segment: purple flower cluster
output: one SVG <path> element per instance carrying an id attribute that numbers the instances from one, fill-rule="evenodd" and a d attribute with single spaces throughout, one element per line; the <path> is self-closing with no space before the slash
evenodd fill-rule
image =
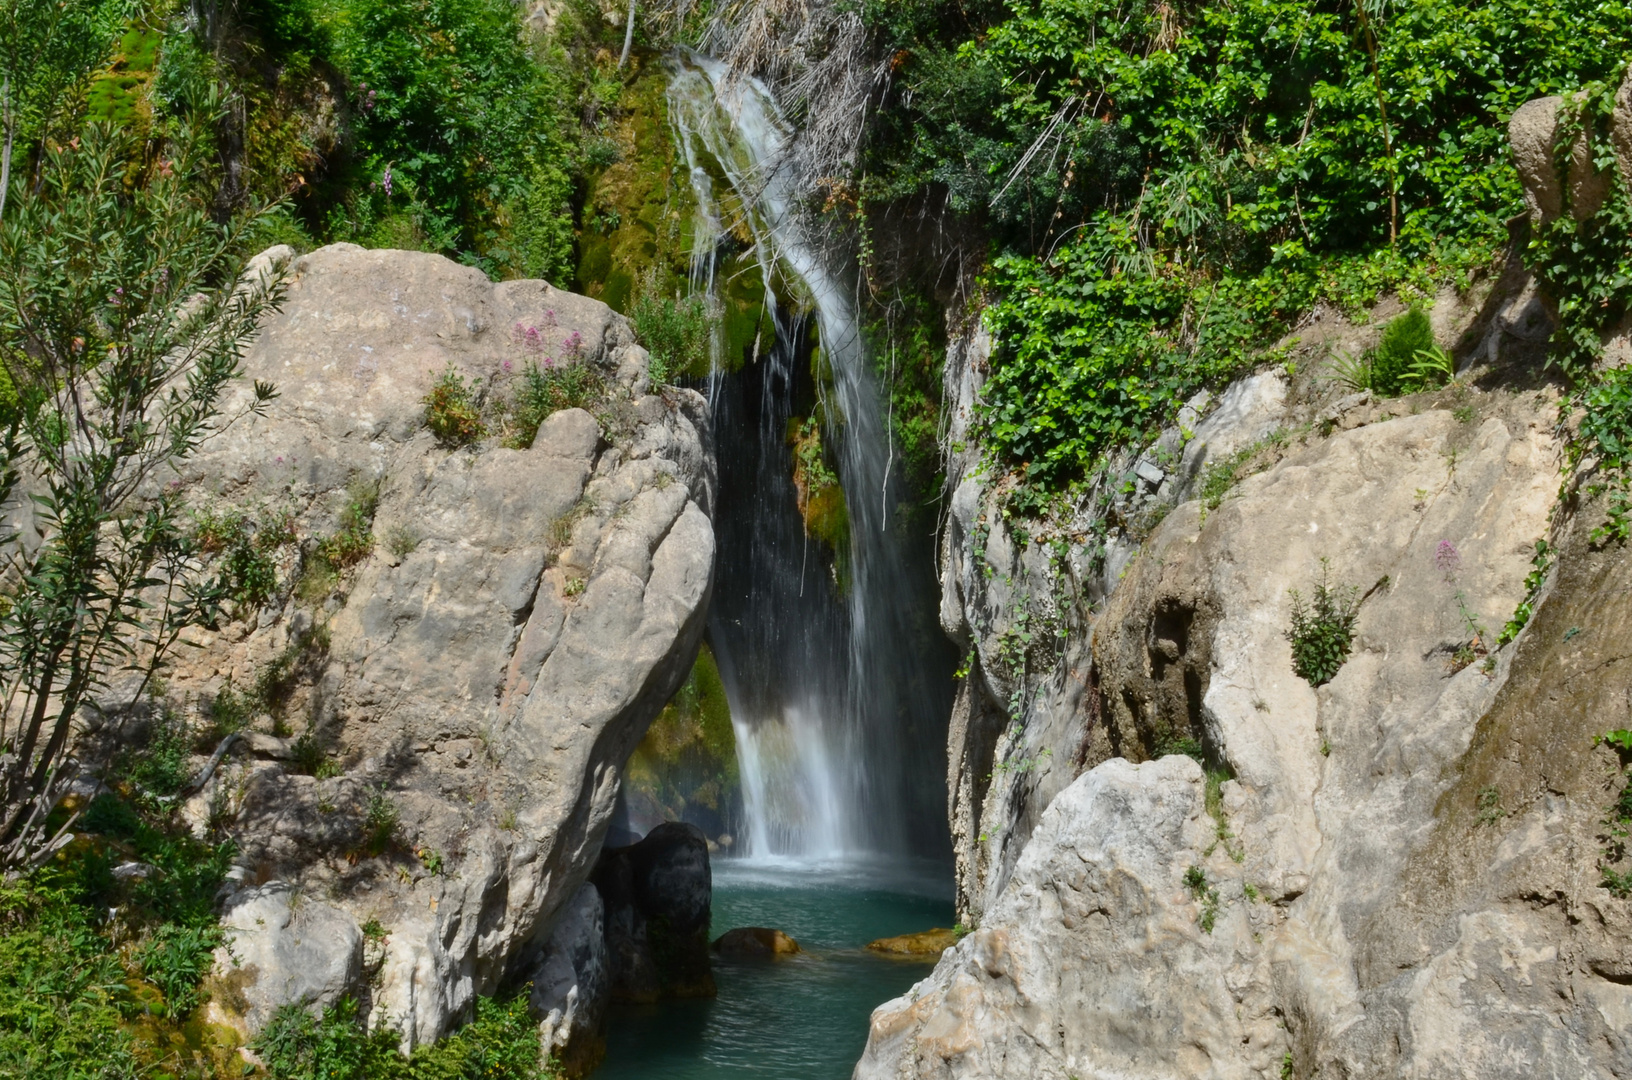
<path id="1" fill-rule="evenodd" d="M 1455 576 L 1460 567 L 1461 556 L 1458 550 L 1450 541 L 1441 539 L 1436 546 L 1435 559 L 1435 564 L 1447 581 L 1454 581 Z"/>
<path id="2" fill-rule="evenodd" d="M 557 315 L 552 309 L 545 312 L 540 325 L 531 325 L 520 322 L 515 323 L 512 330 L 512 339 L 525 353 L 538 357 L 542 368 L 554 368 L 558 361 L 546 351 L 546 331 L 558 327 Z M 583 347 L 582 333 L 574 330 L 562 342 L 561 350 L 565 359 L 569 361 L 580 358 Z M 512 371 L 511 361 L 505 360 L 502 365 L 505 372 Z"/>

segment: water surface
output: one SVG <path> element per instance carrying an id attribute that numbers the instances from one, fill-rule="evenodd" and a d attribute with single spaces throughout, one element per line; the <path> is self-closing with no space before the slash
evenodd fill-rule
<path id="1" fill-rule="evenodd" d="M 737 962 L 715 959 L 717 999 L 643 1006 L 614 1006 L 608 1021 L 608 1056 L 593 1080 L 729 1080 L 738 1076 L 775 1080 L 847 1080 L 865 1045 L 869 1015 L 878 1004 L 903 993 L 932 969 L 929 963 L 887 959 L 865 951 L 864 944 L 877 938 L 951 925 L 953 911 L 944 867 L 938 873 L 895 862 L 828 864 L 765 860 L 718 860 L 714 865 L 713 937 L 739 925 L 779 928 L 800 942 L 806 954 L 777 961 Z"/>

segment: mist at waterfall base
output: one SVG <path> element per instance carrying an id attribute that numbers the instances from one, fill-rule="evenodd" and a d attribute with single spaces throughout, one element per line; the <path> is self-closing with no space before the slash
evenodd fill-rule
<path id="1" fill-rule="evenodd" d="M 740 851 L 753 858 L 788 857 L 832 863 L 883 855 L 948 862 L 951 851 L 945 821 L 945 738 L 955 658 L 937 625 L 933 530 L 909 527 L 888 418 L 856 316 L 854 276 L 807 235 L 791 211 L 799 179 L 787 151 L 789 132 L 766 88 L 749 78 L 729 78 L 717 62 L 691 53 L 675 59 L 668 101 L 678 143 L 689 161 L 700 208 L 695 230 L 697 276 L 702 289 L 717 288 L 718 269 L 743 231 L 722 221 L 716 176 L 736 193 L 776 334 L 720 366 L 703 388 L 712 401 L 718 470 L 716 582 L 708 632 L 733 711 L 745 819 Z M 836 572 L 833 554 L 808 534 L 797 505 L 789 419 L 815 415 L 819 397 L 851 524 L 846 581 Z M 783 310 L 775 283 L 780 280 L 808 293 L 806 312 Z M 817 349 L 832 379 L 822 386 L 812 372 Z"/>
<path id="2" fill-rule="evenodd" d="M 775 926 L 800 941 L 804 953 L 774 961 L 715 960 L 718 998 L 614 1007 L 608 1019 L 607 1055 L 593 1080 L 713 1080 L 747 1076 L 762 1080 L 846 1080 L 865 1047 L 870 1013 L 878 1004 L 903 993 L 932 970 L 927 963 L 885 958 L 862 948 L 869 940 L 950 924 L 952 908 L 944 874 L 920 878 L 884 864 L 858 863 L 848 870 L 794 865 L 759 866 L 752 860 L 727 859 L 715 862 L 712 935 L 746 925 Z"/>

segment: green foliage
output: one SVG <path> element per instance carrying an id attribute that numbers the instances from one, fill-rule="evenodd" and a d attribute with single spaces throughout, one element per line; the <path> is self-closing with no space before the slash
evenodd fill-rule
<path id="1" fill-rule="evenodd" d="M 1311 600 L 1306 600 L 1298 590 L 1290 590 L 1292 603 L 1291 624 L 1285 634 L 1292 647 L 1294 672 L 1316 688 L 1334 678 L 1349 655 L 1361 600 L 1357 586 L 1331 586 L 1327 561 L 1322 559 L 1320 580 L 1313 587 Z"/>
<path id="2" fill-rule="evenodd" d="M 1525 595 L 1512 616 L 1507 622 L 1498 638 L 1496 647 L 1500 649 L 1514 640 L 1527 624 L 1533 613 L 1534 607 L 1545 584 L 1556 554 L 1555 549 L 1543 538 L 1537 541 L 1530 571 L 1524 582 Z"/>
<path id="3" fill-rule="evenodd" d="M 48 1075 L 73 1080 L 134 1080 L 143 1073 L 124 1021 L 131 1000 L 118 954 L 95 927 L 91 908 L 75 903 L 65 889 L 25 880 L 0 887 L 0 1050 L 0 1074 L 19 1077 Z"/>
<path id="4" fill-rule="evenodd" d="M 677 299 L 653 296 L 648 290 L 633 305 L 630 315 L 637 338 L 650 352 L 650 378 L 654 386 L 664 385 L 679 376 L 706 377 L 710 369 L 711 322 L 706 301 L 700 295 Z"/>
<path id="5" fill-rule="evenodd" d="M 1201 867 L 1193 865 L 1186 870 L 1183 880 L 1184 885 L 1202 908 L 1199 918 L 1200 928 L 1206 933 L 1211 934 L 1215 926 L 1220 903 L 1220 897 L 1217 889 L 1209 884 L 1205 872 Z"/>
<path id="6" fill-rule="evenodd" d="M 364 810 L 365 851 L 372 857 L 382 853 L 395 842 L 400 813 L 398 808 L 383 786 L 371 792 Z"/>
<path id="7" fill-rule="evenodd" d="M 346 491 L 346 502 L 339 515 L 339 531 L 319 542 L 319 556 L 341 570 L 362 561 L 372 552 L 374 540 L 372 528 L 378 505 L 380 489 L 379 479 L 358 475 L 349 482 Z"/>
<path id="8" fill-rule="evenodd" d="M 1419 307 L 1414 307 L 1389 322 L 1385 327 L 1378 345 L 1372 353 L 1370 367 L 1370 388 L 1380 396 L 1390 397 L 1409 392 L 1414 388 L 1413 371 L 1419 355 L 1437 349 L 1428 315 Z"/>
<path id="9" fill-rule="evenodd" d="M 1574 466 L 1590 456 L 1607 480 L 1596 489 L 1609 491 L 1606 520 L 1591 533 L 1592 542 L 1625 542 L 1632 533 L 1632 506 L 1627 497 L 1627 474 L 1632 461 L 1632 370 L 1621 366 L 1603 373 L 1587 385 L 1577 398 L 1581 419 L 1570 453 Z"/>
<path id="10" fill-rule="evenodd" d="M 1476 825 L 1492 825 L 1506 817 L 1508 812 L 1502 807 L 1500 790 L 1493 786 L 1487 786 L 1478 791 Z"/>
<path id="11" fill-rule="evenodd" d="M 442 1042 L 418 1049 L 406 1060 L 396 1050 L 398 1034 L 386 1027 L 363 1031 L 354 999 L 342 998 L 316 1018 L 298 1003 L 282 1007 L 254 1043 L 255 1050 L 266 1064 L 270 1080 L 550 1080 L 557 1074 L 541 1053 L 536 1022 L 530 1018 L 525 990 L 509 998 L 477 998 L 474 1019 Z"/>
<path id="12" fill-rule="evenodd" d="M 221 417 L 221 396 L 240 373 L 242 352 L 282 293 L 277 274 L 239 283 L 243 265 L 234 253 L 248 223 L 217 224 L 198 192 L 205 166 L 194 133 L 183 132 L 166 144 L 141 144 L 99 127 L 74 143 L 50 146 L 38 163 L 38 183 L 20 187 L 0 220 L 0 362 L 18 396 L 18 415 L 9 433 L 0 433 L 0 500 L 7 496 L 17 467 L 25 467 L 37 477 L 36 522 L 44 542 L 24 547 L 16 536 L 0 539 L 5 560 L 22 587 L 0 620 L 0 692 L 21 723 L 10 764 L 0 771 L 0 861 L 19 858 L 38 838 L 22 827 L 27 806 L 53 803 L 54 769 L 68 742 L 72 718 L 99 690 L 112 667 L 130 662 L 137 641 L 154 646 L 146 658 L 150 674 L 186 627 L 216 621 L 221 591 L 207 579 L 181 529 L 181 507 L 174 491 L 143 497 L 153 477 L 190 456 L 209 435 L 242 416 Z M 277 391 L 257 382 L 248 411 L 263 411 Z M 163 153 L 165 165 L 142 164 Z"/>
<path id="13" fill-rule="evenodd" d="M 127 776 L 148 797 L 170 799 L 183 790 L 192 778 L 188 763 L 192 741 L 186 722 L 175 713 L 165 709 L 153 724 L 144 748 L 133 753 L 125 771 Z"/>
<path id="14" fill-rule="evenodd" d="M 42 3 L 38 0 L 0 0 L 0 79 L 8 88 L 16 119 L 15 145 L 21 161 L 49 136 L 67 134 L 84 107 L 87 77 L 110 56 L 124 29 L 131 7 L 122 0 L 71 0 L 61 3 Z"/>
<path id="15" fill-rule="evenodd" d="M 154 816 L 106 793 L 89 805 L 76 828 L 84 836 L 41 870 L 0 886 L 0 1076 L 50 1075 L 86 1080 L 131 1080 L 173 1067 L 174 1062 L 155 1060 L 156 1047 L 137 1035 L 135 1024 L 172 1031 L 200 1004 L 200 983 L 221 940 L 213 900 L 232 858 L 232 848 L 201 843 L 165 816 Z M 152 868 L 145 876 L 115 879 L 113 867 L 129 860 Z M 113 907 L 120 913 L 116 923 L 104 917 Z"/>
<path id="16" fill-rule="evenodd" d="M 451 362 L 438 377 L 431 390 L 423 400 L 426 410 L 425 423 L 445 447 L 453 448 L 469 444 L 484 437 L 486 433 L 475 394 L 475 380 L 463 377 Z"/>
<path id="17" fill-rule="evenodd" d="M 199 984 L 213 967 L 213 952 L 224 940 L 223 932 L 214 925 L 188 927 L 167 923 L 156 929 L 136 954 L 143 978 L 159 989 L 164 998 L 166 1014 L 177 1018 L 189 1016 L 200 1003 Z"/>
<path id="18" fill-rule="evenodd" d="M 1632 39 L 1625 7 L 1580 0 L 1433 0 L 1374 12 L 1375 66 L 1353 5 L 1322 6 L 1287 0 L 1192 7 L 1097 0 L 1026 0 L 968 3 L 861 4 L 878 34 L 899 43 L 892 91 L 866 136 L 864 189 L 873 204 L 913 198 L 941 201 L 996 232 L 998 256 L 986 278 L 989 322 L 998 344 L 985 394 L 988 441 L 1002 461 L 1055 488 L 1088 472 L 1107 449 L 1136 442 L 1172 417 L 1190 392 L 1236 373 L 1319 299 L 1353 312 L 1390 288 L 1418 298 L 1482 265 L 1501 242 L 1503 222 L 1521 210 L 1520 187 L 1507 150 L 1506 119 L 1524 101 L 1595 78 L 1617 78 Z M 1374 388 L 1387 395 L 1444 384 L 1448 359 L 1422 333 L 1420 312 L 1409 318 L 1417 346 L 1391 339 L 1379 353 Z M 1607 295 L 1579 293 L 1601 319 L 1618 317 Z"/>
<path id="19" fill-rule="evenodd" d="M 944 320 L 931 299 L 910 293 L 895 297 L 882 317 L 868 324 L 867 335 L 874 368 L 888 394 L 887 422 L 893 441 L 899 448 L 901 470 L 911 496 L 917 500 L 917 508 L 926 514 L 941 495 L 942 480 L 941 429 L 942 384 L 946 352 Z"/>
<path id="20" fill-rule="evenodd" d="M 509 413 L 515 425 L 506 438 L 506 445 L 521 449 L 530 448 L 543 421 L 556 411 L 572 408 L 594 408 L 606 396 L 605 382 L 593 366 L 581 361 L 559 363 L 530 361 L 522 373 L 520 384 L 514 393 Z"/>
<path id="21" fill-rule="evenodd" d="M 1628 839 L 1632 834 L 1632 767 L 1627 766 L 1628 759 L 1632 759 L 1632 731 L 1620 729 L 1598 736 L 1594 743 L 1608 745 L 1614 749 L 1621 761 L 1620 778 L 1623 782 L 1621 789 L 1602 822 L 1604 830 L 1604 844 L 1599 864 L 1602 886 L 1619 899 L 1632 898 L 1632 868 L 1618 872 L 1613 865 L 1625 859 L 1628 847 Z"/>
<path id="22" fill-rule="evenodd" d="M 349 204 L 335 209 L 329 231 L 366 237 L 395 213 L 410 217 L 431 250 L 456 250 L 490 258 L 505 245 L 498 208 L 508 205 L 523 222 L 523 263 L 559 272 L 562 253 L 559 221 L 568 189 L 553 167 L 562 156 L 563 88 L 557 67 L 538 65 L 525 44 L 519 10 L 505 0 L 341 0 L 319 18 L 333 45 L 332 61 L 347 75 L 353 97 L 357 180 Z M 546 183 L 529 188 L 538 177 Z"/>
<path id="23" fill-rule="evenodd" d="M 278 582 L 274 553 L 294 542 L 293 516 L 286 511 L 269 515 L 258 525 L 241 510 L 232 509 L 222 512 L 205 510 L 193 512 L 193 538 L 202 554 L 219 556 L 218 565 L 224 594 L 241 605 L 241 610 L 252 610 L 266 604 L 275 594 Z"/>
<path id="24" fill-rule="evenodd" d="M 822 424 L 815 416 L 801 420 L 796 417 L 789 420 L 789 439 L 794 449 L 794 481 L 798 506 L 808 535 L 825 544 L 832 558 L 835 579 L 841 589 L 849 587 L 850 523 L 845 495 L 837 473 L 828 462 L 824 445 Z"/>
<path id="25" fill-rule="evenodd" d="M 729 701 L 712 650 L 704 643 L 686 681 L 655 720 L 629 760 L 626 780 L 632 790 L 640 793 L 679 819 L 688 805 L 701 806 L 725 820 L 738 797 L 739 781 L 737 754 Z"/>

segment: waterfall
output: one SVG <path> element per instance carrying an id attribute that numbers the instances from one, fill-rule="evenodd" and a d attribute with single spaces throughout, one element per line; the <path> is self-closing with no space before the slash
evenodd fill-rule
<path id="1" fill-rule="evenodd" d="M 809 187 L 789 163 L 790 128 L 765 86 L 695 52 L 674 56 L 668 102 L 676 140 L 691 171 L 699 208 L 693 227 L 695 285 L 720 297 L 723 261 L 731 258 L 736 274 L 758 274 L 774 340 L 754 343 L 752 359 L 738 370 L 718 357 L 707 389 L 714 406 L 721 479 L 718 582 L 709 633 L 732 706 L 743 786 L 747 851 L 750 855 L 845 859 L 871 854 L 940 853 L 944 846 L 944 726 L 950 703 L 949 667 L 933 623 L 933 554 L 926 536 L 912 559 L 896 509 L 901 494 L 889 423 L 858 320 L 852 272 L 834 266 L 801 226 L 795 202 Z M 848 582 L 837 580 L 797 509 L 787 424 L 820 400 L 849 516 Z M 829 380 L 811 374 L 815 365 L 832 372 Z"/>

